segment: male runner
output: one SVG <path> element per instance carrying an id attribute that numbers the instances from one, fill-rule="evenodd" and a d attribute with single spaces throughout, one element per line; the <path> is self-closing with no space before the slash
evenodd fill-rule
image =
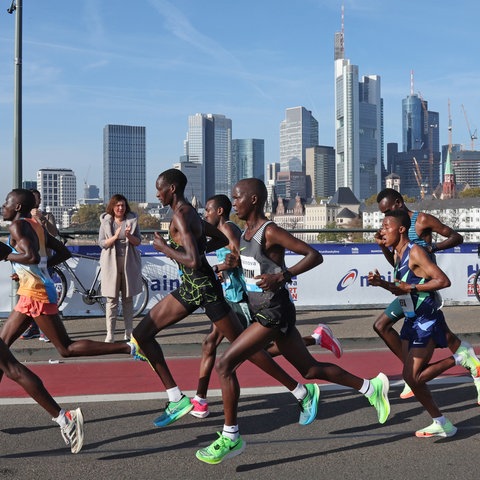
<path id="1" fill-rule="evenodd" d="M 244 330 L 224 298 L 221 285 L 207 259 L 205 254 L 228 244 L 228 239 L 215 227 L 203 221 L 191 204 L 186 201 L 184 193 L 188 178 L 178 169 L 169 169 L 160 174 L 156 183 L 157 197 L 164 206 L 170 206 L 174 213 L 169 228 L 169 242 L 156 232 L 153 247 L 176 262 L 180 269 L 182 282 L 180 286 L 157 303 L 135 328 L 133 334 L 144 354 L 166 389 L 168 401 L 165 411 L 153 422 L 156 426 L 163 427 L 172 423 L 188 413 L 193 407 L 189 398 L 182 394 L 169 369 L 160 346 L 154 337 L 163 329 L 178 322 L 201 307 L 221 334 L 231 342 Z M 318 386 L 312 384 L 300 385 L 282 369 L 263 349 L 251 356 L 250 360 L 289 389 L 299 402 L 301 413 L 299 423 L 304 424 L 312 422 L 316 415 L 318 400 Z"/>
<path id="2" fill-rule="evenodd" d="M 470 371 L 473 376 L 478 377 L 480 373 L 480 362 L 476 362 L 467 352 L 456 353 L 442 360 L 430 363 L 435 347 L 443 348 L 447 346 L 447 330 L 443 313 L 439 308 L 435 292 L 440 289 L 450 287 L 450 281 L 443 271 L 431 259 L 425 250 L 409 240 L 410 217 L 405 210 L 392 210 L 386 213 L 380 234 L 386 247 L 393 249 L 394 255 L 395 281 L 391 282 L 382 279 L 378 271 L 369 273 L 369 284 L 379 286 L 395 294 L 405 316 L 403 327 L 400 334 L 403 356 L 403 377 L 414 393 L 419 402 L 423 405 L 432 418 L 432 424 L 416 432 L 416 437 L 430 437 L 434 436 L 447 437 L 455 435 L 457 428 L 442 415 L 431 394 L 426 383 L 455 365 L 461 365 Z"/>
<path id="3" fill-rule="evenodd" d="M 409 210 L 405 204 L 402 195 L 394 189 L 386 188 L 377 195 L 378 207 L 382 213 L 398 210 L 406 211 L 411 219 L 411 225 L 408 232 L 409 240 L 423 247 L 430 255 L 435 262 L 434 252 L 455 247 L 463 242 L 463 237 L 457 232 L 442 223 L 438 218 L 426 213 Z M 402 361 L 402 351 L 401 342 L 398 332 L 393 328 L 394 324 L 405 316 L 396 298 L 374 322 L 374 329 L 396 356 Z M 472 347 L 467 341 L 462 341 L 447 327 L 447 340 L 449 349 L 454 353 L 461 353 L 472 357 L 472 361 L 479 361 Z M 384 245 L 381 237 L 378 233 L 375 238 L 388 261 L 393 267 L 393 252 Z M 402 399 L 411 398 L 413 394 L 407 382 L 400 395 Z M 477 391 L 477 401 L 480 406 L 480 378 L 472 377 Z M 446 238 L 441 242 L 436 244 L 432 242 L 432 233 L 436 233 Z M 441 302 L 441 297 L 437 294 L 437 301 Z"/>
<path id="4" fill-rule="evenodd" d="M 21 335 L 33 318 L 50 340 L 62 357 L 91 356 L 122 353 L 131 355 L 138 359 L 143 359 L 135 342 L 111 344 L 89 340 L 73 341 L 69 336 L 59 315 L 57 303 L 57 292 L 47 269 L 67 260 L 71 254 L 61 241 L 46 233 L 44 227 L 32 219 L 30 213 L 35 201 L 33 192 L 23 189 L 14 189 L 7 196 L 2 208 L 3 219 L 11 222 L 9 229 L 9 245 L 12 250 L 4 259 L 11 262 L 19 281 L 18 293 L 19 301 L 0 330 L 0 338 L 9 346 Z M 47 259 L 47 249 L 51 249 L 55 253 Z M 4 373 L 0 372 L 0 380 Z"/>
<path id="5" fill-rule="evenodd" d="M 275 341 L 280 352 L 299 372 L 304 378 L 325 380 L 356 389 L 367 397 L 376 410 L 379 422 L 384 423 L 389 416 L 390 406 L 388 399 L 389 381 L 382 372 L 373 380 L 362 379 L 333 364 L 317 362 L 308 351 L 295 325 L 296 313 L 286 285 L 292 278 L 317 266 L 323 261 L 322 254 L 266 218 L 263 209 L 268 196 L 265 185 L 260 179 L 250 178 L 239 181 L 232 190 L 233 205 L 239 218 L 246 221 L 246 227 L 240 242 L 240 257 L 246 283 L 250 308 L 252 315 L 252 324 L 229 346 L 216 365 L 221 385 L 225 419 L 223 431 L 210 446 L 197 451 L 196 455 L 199 460 L 211 464 L 217 464 L 228 458 L 242 453 L 246 444 L 240 435 L 237 420 L 237 412 L 240 388 L 235 371 L 253 352 L 258 351 L 271 341 Z M 286 248 L 304 258 L 287 270 L 285 264 L 285 252 Z"/>
<path id="6" fill-rule="evenodd" d="M 247 328 L 251 321 L 247 298 L 247 293 L 242 270 L 239 266 L 231 268 L 227 262 L 227 256 L 233 252 L 238 258 L 241 230 L 235 223 L 229 220 L 232 204 L 227 195 L 219 194 L 208 199 L 205 205 L 205 220 L 219 229 L 227 238 L 229 242 L 227 246 L 221 248 L 216 251 L 218 263 L 213 266 L 214 271 L 222 281 L 225 298 L 241 322 L 243 328 Z M 200 364 L 199 380 L 196 395 L 191 401 L 193 408 L 189 413 L 198 418 L 206 418 L 209 414 L 208 403 L 206 399 L 210 377 L 214 366 L 217 348 L 223 337 L 213 323 L 212 328 L 205 338 L 202 344 L 202 356 Z M 339 358 L 343 352 L 341 344 L 327 325 L 319 324 L 312 335 L 303 338 L 306 346 L 319 345 L 330 350 Z M 272 356 L 280 355 L 278 349 L 274 343 L 265 349 Z"/>

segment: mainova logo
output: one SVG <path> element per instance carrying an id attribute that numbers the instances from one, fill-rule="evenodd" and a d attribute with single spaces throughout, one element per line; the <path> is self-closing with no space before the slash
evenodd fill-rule
<path id="1" fill-rule="evenodd" d="M 358 270 L 356 269 L 351 269 L 346 273 L 340 281 L 337 286 L 337 291 L 342 291 L 355 282 L 356 279 L 358 275 Z"/>

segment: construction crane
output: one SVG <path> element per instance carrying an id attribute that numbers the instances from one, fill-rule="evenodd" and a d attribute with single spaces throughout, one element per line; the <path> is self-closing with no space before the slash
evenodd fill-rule
<path id="1" fill-rule="evenodd" d="M 421 199 L 424 199 L 426 191 L 428 184 L 424 184 L 422 175 L 417 161 L 415 157 L 412 157 L 414 167 L 413 170 L 414 175 L 417 183 L 420 189 L 420 195 Z"/>
<path id="2" fill-rule="evenodd" d="M 452 149 L 452 122 L 450 104 L 450 99 L 448 99 L 448 152 L 451 153 Z"/>
<path id="3" fill-rule="evenodd" d="M 475 141 L 478 137 L 477 136 L 477 129 L 472 133 L 468 119 L 465 109 L 463 104 L 461 105 L 463 112 L 464 116 L 467 126 L 468 129 L 471 142 L 471 150 L 473 151 L 475 148 Z"/>

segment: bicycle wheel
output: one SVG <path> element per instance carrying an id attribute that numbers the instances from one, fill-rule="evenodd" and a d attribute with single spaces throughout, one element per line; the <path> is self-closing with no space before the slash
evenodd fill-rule
<path id="1" fill-rule="evenodd" d="M 67 283 L 66 278 L 64 274 L 59 267 L 56 266 L 51 269 L 50 274 L 53 281 L 57 292 L 57 304 L 59 308 L 64 301 L 67 291 Z"/>
<path id="2" fill-rule="evenodd" d="M 475 295 L 478 301 L 480 302 L 480 268 L 476 273 L 474 278 L 473 285 Z"/>

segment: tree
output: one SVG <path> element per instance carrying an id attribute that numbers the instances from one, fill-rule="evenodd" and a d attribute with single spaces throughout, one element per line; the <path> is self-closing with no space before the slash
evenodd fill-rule
<path id="1" fill-rule="evenodd" d="M 73 214 L 71 221 L 71 228 L 75 230 L 98 230 L 100 225 L 100 215 L 104 212 L 105 206 L 102 204 L 94 204 L 92 205 L 81 205 L 77 212 Z"/>
<path id="2" fill-rule="evenodd" d="M 458 197 L 460 198 L 464 198 L 479 197 L 480 195 L 480 188 L 478 187 L 472 187 L 474 188 L 469 188 L 462 191 L 458 193 Z"/>
<path id="3" fill-rule="evenodd" d="M 346 233 L 324 232 L 320 231 L 317 238 L 320 243 L 335 242 L 339 243 L 343 242 L 346 236 Z M 325 225 L 325 230 L 336 229 L 338 228 L 335 222 L 332 222 Z"/>

